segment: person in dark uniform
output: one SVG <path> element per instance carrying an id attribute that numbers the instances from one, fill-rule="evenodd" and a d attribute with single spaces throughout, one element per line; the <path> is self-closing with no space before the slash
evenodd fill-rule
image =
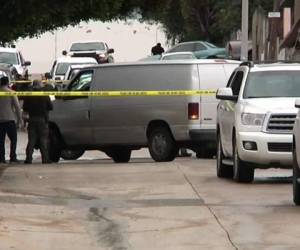
<path id="1" fill-rule="evenodd" d="M 49 133 L 48 120 L 49 111 L 53 109 L 53 107 L 49 96 L 35 96 L 31 97 L 25 97 L 23 105 L 23 111 L 28 113 L 29 118 L 28 123 L 28 142 L 26 150 L 26 157 L 25 164 L 32 164 L 32 155 L 35 147 L 38 142 L 39 145 L 43 164 L 51 163 L 49 159 L 48 152 L 48 137 Z M 41 82 L 35 80 L 32 87 L 33 91 L 43 91 L 42 86 L 43 87 Z"/>
<path id="2" fill-rule="evenodd" d="M 151 51 L 152 55 L 160 55 L 165 52 L 163 46 L 162 48 L 161 43 L 157 43 L 156 46 L 152 47 Z"/>

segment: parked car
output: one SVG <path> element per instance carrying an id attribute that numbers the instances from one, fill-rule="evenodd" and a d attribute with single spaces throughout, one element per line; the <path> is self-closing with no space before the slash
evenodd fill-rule
<path id="1" fill-rule="evenodd" d="M 294 202 L 296 205 L 300 205 L 300 164 L 299 166 L 300 160 L 300 99 L 296 99 L 295 104 L 296 109 L 297 107 L 297 115 L 294 126 L 293 135 L 293 198 Z"/>
<path id="2" fill-rule="evenodd" d="M 98 64 L 96 60 L 94 58 L 86 57 L 76 57 L 76 58 L 65 56 L 67 57 L 62 57 L 57 59 L 53 64 L 50 74 L 51 79 L 57 81 L 63 80 L 67 71 L 68 71 L 70 65 L 78 65 L 85 64 L 94 65 Z"/>
<path id="3" fill-rule="evenodd" d="M 214 152 L 216 145 L 216 111 L 217 101 L 214 95 L 209 96 L 155 96 L 139 97 L 133 96 L 111 97 L 61 97 L 54 101 L 54 109 L 50 115 L 51 144 L 50 149 L 52 161 L 58 161 L 61 155 L 61 149 L 78 150 L 98 149 L 103 151 L 116 162 L 128 162 L 132 151 L 145 147 L 149 147 L 150 154 L 154 160 L 159 162 L 172 161 L 177 155 L 179 147 L 186 147 L 198 152 L 209 153 Z M 215 89 L 225 85 L 230 75 L 238 65 L 237 61 L 217 60 L 182 60 L 176 61 L 141 62 L 127 64 L 109 64 L 85 68 L 80 71 L 68 86 L 67 91 L 89 90 L 94 91 L 123 91 L 178 90 L 198 90 Z"/>
<path id="4" fill-rule="evenodd" d="M 193 59 L 197 59 L 194 54 L 193 52 L 174 52 L 170 53 L 165 53 L 161 55 L 152 55 L 145 58 L 140 59 L 139 61 L 151 61 L 168 60 L 176 60 Z"/>
<path id="5" fill-rule="evenodd" d="M 182 60 L 197 59 L 194 54 L 195 53 L 189 52 L 174 52 L 172 53 L 168 53 L 162 54 L 161 58 L 159 59 L 162 60 Z"/>
<path id="6" fill-rule="evenodd" d="M 28 79 L 28 66 L 32 65 L 30 61 L 25 61 L 23 57 L 21 52 L 18 49 L 14 48 L 8 48 L 0 47 L 0 63 L 9 64 L 14 66 L 18 74 L 17 75 L 17 79 Z"/>
<path id="7" fill-rule="evenodd" d="M 226 58 L 227 56 L 225 48 L 220 48 L 208 42 L 202 41 L 193 41 L 189 42 L 186 42 L 180 43 L 176 45 L 167 51 L 166 53 L 181 52 L 193 52 L 196 57 L 196 58 L 200 59 L 211 58 Z"/>
<path id="8" fill-rule="evenodd" d="M 254 172 L 256 168 L 292 168 L 292 138 L 293 126 L 296 118 L 295 97 L 300 96 L 300 86 L 299 82 L 300 72 L 300 64 L 289 64 L 281 63 L 254 65 L 251 63 L 244 63 L 234 71 L 229 80 L 226 88 L 219 89 L 217 93 L 217 98 L 221 100 L 218 106 L 217 117 L 217 173 L 218 177 L 233 177 L 236 182 L 251 182 L 254 177 Z"/>
<path id="9" fill-rule="evenodd" d="M 73 42 L 71 46 L 68 54 L 72 57 L 91 57 L 95 59 L 96 59 L 99 64 L 108 63 L 113 63 L 114 59 L 112 55 L 114 53 L 114 49 L 108 47 L 108 46 L 105 42 L 93 41 L 85 41 L 83 42 Z"/>

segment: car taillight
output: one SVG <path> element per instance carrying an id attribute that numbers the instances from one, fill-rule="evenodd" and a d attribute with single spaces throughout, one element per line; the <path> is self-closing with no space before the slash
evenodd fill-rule
<path id="1" fill-rule="evenodd" d="M 198 120 L 199 118 L 199 103 L 189 103 L 188 106 L 188 119 L 191 120 Z"/>

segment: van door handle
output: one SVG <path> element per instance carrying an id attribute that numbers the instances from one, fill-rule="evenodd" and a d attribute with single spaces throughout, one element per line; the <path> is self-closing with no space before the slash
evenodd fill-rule
<path id="1" fill-rule="evenodd" d="M 86 119 L 89 120 L 90 120 L 90 111 L 88 111 L 90 110 L 86 111 Z"/>

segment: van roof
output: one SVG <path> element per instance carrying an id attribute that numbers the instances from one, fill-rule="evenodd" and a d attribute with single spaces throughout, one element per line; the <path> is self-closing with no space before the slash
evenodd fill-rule
<path id="1" fill-rule="evenodd" d="M 89 57 L 61 57 L 57 59 L 57 63 L 93 63 L 98 64 L 96 60 L 96 59 Z"/>
<path id="2" fill-rule="evenodd" d="M 94 68 L 97 67 L 109 67 L 128 66 L 132 66 L 151 65 L 166 65 L 164 64 L 173 65 L 182 65 L 201 64 L 233 64 L 240 65 L 240 61 L 233 60 L 219 59 L 191 59 L 187 60 L 169 60 L 147 61 L 127 62 L 119 63 L 103 64 L 95 66 L 90 66 Z"/>

